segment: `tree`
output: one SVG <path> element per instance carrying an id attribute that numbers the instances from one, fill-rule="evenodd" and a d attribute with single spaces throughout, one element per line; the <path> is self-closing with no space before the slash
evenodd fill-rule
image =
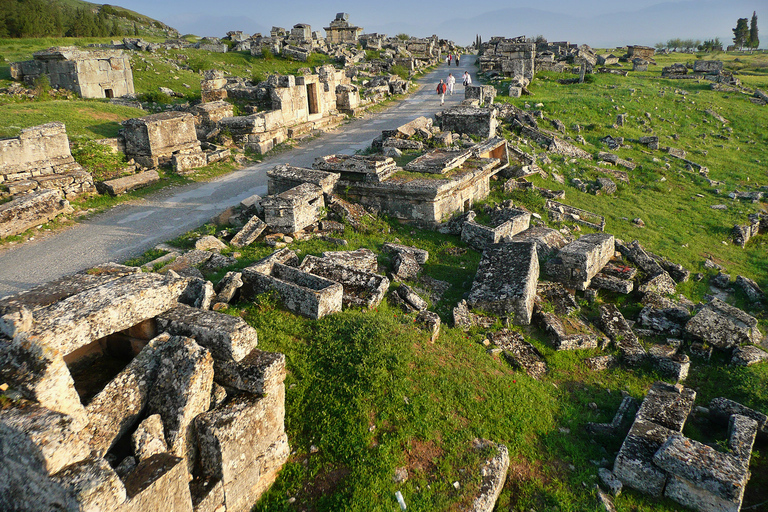
<path id="1" fill-rule="evenodd" d="M 667 48 L 667 47 L 666 43 L 662 42 L 657 42 L 655 45 L 656 50 L 661 50 Z"/>
<path id="2" fill-rule="evenodd" d="M 750 24 L 748 42 L 749 40 L 748 46 L 756 50 L 759 46 L 759 42 L 757 22 L 757 16 L 755 11 L 753 11 L 753 16 L 752 16 Z"/>
<path id="3" fill-rule="evenodd" d="M 739 18 L 737 22 L 737 26 L 732 30 L 734 34 L 733 40 L 735 45 L 740 48 L 743 48 L 748 41 L 749 35 L 749 31 L 748 22 L 747 18 Z"/>

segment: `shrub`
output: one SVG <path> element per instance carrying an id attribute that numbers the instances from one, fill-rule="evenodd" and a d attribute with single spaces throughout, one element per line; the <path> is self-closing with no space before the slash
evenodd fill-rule
<path id="1" fill-rule="evenodd" d="M 74 142 L 71 152 L 75 160 L 93 175 L 94 179 L 99 180 L 111 179 L 119 176 L 121 170 L 126 164 L 125 154 L 121 153 L 113 153 L 109 147 L 89 140 Z"/>
<path id="2" fill-rule="evenodd" d="M 404 80 L 408 80 L 409 76 L 409 72 L 408 71 L 404 66 L 399 65 L 395 65 L 391 67 L 390 72 L 398 76 Z"/>

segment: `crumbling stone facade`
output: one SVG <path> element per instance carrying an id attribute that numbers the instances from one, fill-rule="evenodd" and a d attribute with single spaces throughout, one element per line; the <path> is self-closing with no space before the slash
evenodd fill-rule
<path id="1" fill-rule="evenodd" d="M 60 122 L 52 122 L 46 124 L 24 129 L 18 137 L 0 140 L 0 186 L 7 187 L 8 195 L 15 196 L 24 193 L 49 189 L 60 190 L 67 199 L 72 199 L 81 195 L 96 192 L 92 176 L 77 163 L 71 155 L 69 141 L 64 124 Z"/>
<path id="2" fill-rule="evenodd" d="M 205 156 L 201 150 L 192 114 L 181 112 L 164 112 L 139 118 L 128 119 L 122 122 L 126 147 L 125 151 L 127 156 L 143 166 L 152 168 L 170 162 L 175 155 L 191 155 L 199 157 L 205 162 Z"/>
<path id="3" fill-rule="evenodd" d="M 335 19 L 330 22 L 330 26 L 323 29 L 326 31 L 326 39 L 331 43 L 357 43 L 358 38 L 363 31 L 363 28 L 352 25 L 348 22 L 349 16 L 347 13 L 337 13 Z"/>
<path id="4" fill-rule="evenodd" d="M 74 47 L 56 47 L 34 53 L 34 60 L 12 63 L 11 68 L 12 77 L 17 80 L 22 80 L 31 86 L 42 76 L 47 76 L 52 87 L 68 89 L 85 98 L 116 98 L 134 94 L 134 85 L 129 56 L 124 54 L 121 50 L 84 50 Z"/>
<path id="5" fill-rule="evenodd" d="M 283 425 L 285 356 L 257 350 L 257 333 L 241 319 L 184 305 L 197 285 L 195 278 L 143 273 L 137 268 L 108 264 L 39 287 L 16 296 L 0 300 L 0 377 L 19 398 L 0 412 L 0 449 L 5 457 L 0 472 L 0 507 L 4 510 L 106 510 L 140 512 L 158 509 L 188 512 L 195 510 L 248 511 L 273 481 L 290 453 Z M 252 432 L 260 432 L 256 443 Z"/>

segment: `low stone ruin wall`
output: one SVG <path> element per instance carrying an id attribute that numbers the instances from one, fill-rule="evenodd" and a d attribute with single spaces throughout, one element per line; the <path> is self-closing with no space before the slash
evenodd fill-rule
<path id="1" fill-rule="evenodd" d="M 75 161 L 70 152 L 69 141 L 64 124 L 58 121 L 46 124 L 25 129 L 18 137 L 0 141 L 0 187 L 6 187 L 9 195 L 14 196 L 26 192 L 47 189 L 60 189 L 69 200 L 83 194 L 95 192 L 92 176 Z"/>

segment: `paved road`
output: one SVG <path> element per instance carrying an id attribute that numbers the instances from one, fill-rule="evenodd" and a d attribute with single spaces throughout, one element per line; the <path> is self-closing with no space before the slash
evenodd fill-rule
<path id="1" fill-rule="evenodd" d="M 154 246 L 200 226 L 225 209 L 254 194 L 265 195 L 267 188 L 266 171 L 278 164 L 286 163 L 309 168 L 316 157 L 332 154 L 351 154 L 370 145 L 371 141 L 384 129 L 396 127 L 422 115 L 430 116 L 442 109 L 436 90 L 436 83 L 449 74 L 448 66 L 444 63 L 419 81 L 420 90 L 383 112 L 352 121 L 334 130 L 261 162 L 205 183 L 197 183 L 163 190 L 140 201 L 121 205 L 63 231 L 3 250 L 0 254 L 0 297 L 26 290 L 44 282 L 109 261 L 122 261 L 141 254 Z M 446 106 L 459 103 L 464 95 L 461 76 L 466 68 L 475 79 L 475 56 L 463 56 L 463 67 L 450 67 L 457 80 L 454 96 L 446 96 Z"/>

